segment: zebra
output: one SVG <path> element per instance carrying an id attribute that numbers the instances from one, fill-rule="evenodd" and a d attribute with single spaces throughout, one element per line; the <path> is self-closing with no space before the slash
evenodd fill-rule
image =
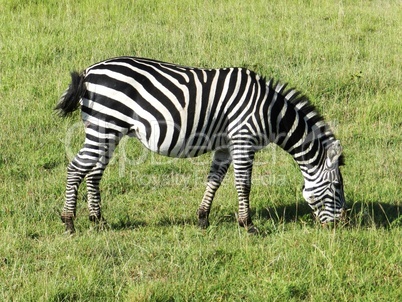
<path id="1" fill-rule="evenodd" d="M 77 189 L 85 177 L 87 185 L 87 197 L 90 220 L 94 222 L 102 221 L 99 185 L 104 171 L 107 166 L 118 143 L 123 136 L 136 137 L 147 149 L 162 155 L 178 158 L 195 157 L 208 152 L 214 151 L 205 191 L 197 212 L 199 226 L 206 229 L 209 225 L 209 215 L 213 199 L 229 168 L 233 164 L 238 201 L 238 224 L 250 233 L 259 232 L 251 220 L 249 200 L 253 162 L 255 153 L 272 142 L 289 153 L 297 163 L 304 178 L 303 195 L 318 220 L 323 224 L 342 220 L 346 209 L 342 178 L 340 167 L 343 163 L 342 147 L 328 125 L 306 96 L 295 89 L 288 89 L 287 85 L 273 79 L 267 80 L 253 71 L 239 67 L 211 69 L 188 67 L 146 58 L 124 56 L 108 59 L 97 63 L 80 72 L 71 72 L 71 83 L 54 108 L 61 117 L 69 116 L 80 107 L 82 119 L 85 126 L 85 141 L 82 148 L 68 165 L 65 201 L 61 216 L 67 232 L 75 233 L 74 222 L 76 215 Z"/>

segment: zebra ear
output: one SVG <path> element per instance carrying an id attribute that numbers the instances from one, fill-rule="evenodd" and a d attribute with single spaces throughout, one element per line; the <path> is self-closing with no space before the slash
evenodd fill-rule
<path id="1" fill-rule="evenodd" d="M 330 165 L 332 165 L 336 163 L 342 154 L 342 147 L 339 140 L 337 140 L 330 144 L 327 150 L 327 157 L 330 163 Z"/>

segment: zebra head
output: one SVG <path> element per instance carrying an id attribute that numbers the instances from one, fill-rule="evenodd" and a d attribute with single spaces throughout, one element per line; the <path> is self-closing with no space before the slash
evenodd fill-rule
<path id="1" fill-rule="evenodd" d="M 342 176 L 339 167 L 342 163 L 341 154 L 342 156 L 342 148 L 340 143 L 337 139 L 327 147 L 325 157 L 317 173 L 312 180 L 305 180 L 305 184 L 303 190 L 303 196 L 309 205 L 313 210 L 315 215 L 320 221 L 323 224 L 340 220 L 345 217 L 346 210 Z"/>

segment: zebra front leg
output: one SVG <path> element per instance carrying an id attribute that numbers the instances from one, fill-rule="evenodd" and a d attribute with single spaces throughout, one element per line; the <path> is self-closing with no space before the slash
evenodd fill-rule
<path id="1" fill-rule="evenodd" d="M 209 225 L 209 215 L 213 199 L 217 190 L 222 182 L 226 174 L 231 161 L 229 150 L 218 150 L 215 152 L 210 171 L 208 177 L 207 186 L 201 203 L 198 210 L 198 217 L 199 221 L 198 223 L 201 228 L 206 229 Z"/>
<path id="2" fill-rule="evenodd" d="M 250 211 L 250 207 L 249 198 L 251 187 L 252 170 L 254 157 L 255 152 L 251 145 L 246 144 L 244 145 L 234 145 L 232 149 L 233 162 L 234 168 L 236 189 L 238 194 L 239 213 L 238 214 L 238 222 L 240 226 L 246 228 L 248 233 L 258 233 L 258 229 L 254 225 L 251 218 Z"/>

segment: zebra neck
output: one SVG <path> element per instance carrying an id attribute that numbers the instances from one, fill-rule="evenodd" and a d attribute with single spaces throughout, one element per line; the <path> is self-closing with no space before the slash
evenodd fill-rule
<path id="1" fill-rule="evenodd" d="M 298 164 L 305 178 L 313 177 L 321 168 L 325 160 L 326 148 L 335 138 L 331 130 L 322 117 L 308 99 L 297 91 L 293 89 L 285 91 L 286 86 L 278 83 L 274 85 L 270 81 L 268 85 L 267 102 L 267 112 L 269 132 L 269 141 L 275 143 L 292 156 Z"/>

